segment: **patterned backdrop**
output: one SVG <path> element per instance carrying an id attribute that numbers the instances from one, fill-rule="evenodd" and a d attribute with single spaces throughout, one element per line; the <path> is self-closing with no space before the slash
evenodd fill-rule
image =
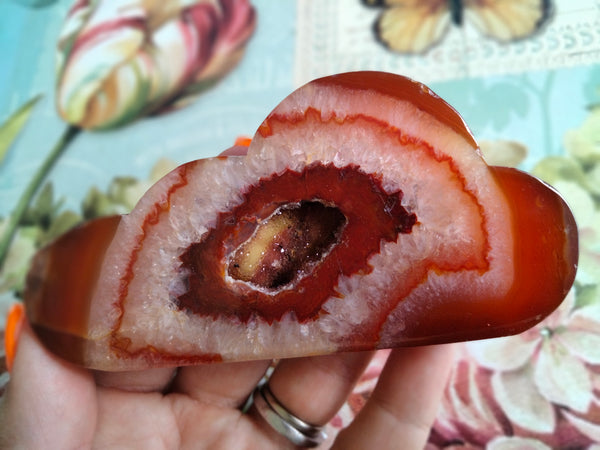
<path id="1" fill-rule="evenodd" d="M 141 1 L 98 1 L 111 28 L 108 39 L 84 39 L 88 1 L 6 0 L 0 3 L 0 238 L 5 245 L 0 250 L 0 324 L 10 304 L 19 300 L 30 257 L 37 248 L 84 219 L 128 211 L 152 182 L 180 163 L 217 154 L 241 136 L 251 136 L 266 114 L 294 88 L 318 76 L 358 69 L 384 70 L 408 75 L 426 83 L 460 111 L 480 143 L 488 163 L 522 167 L 557 187 L 572 207 L 580 229 L 580 264 L 576 284 L 561 307 L 542 323 L 522 335 L 462 344 L 427 448 L 434 449 L 539 449 L 562 448 L 600 449 L 600 65 L 600 4 L 597 0 L 541 1 L 531 10 L 510 9 L 511 1 L 417 2 L 401 9 L 398 1 L 324 0 L 252 0 L 255 16 L 243 1 L 223 0 L 217 3 L 229 13 L 220 15 L 199 7 L 185 27 L 145 27 L 160 44 L 149 60 L 138 57 L 144 36 L 130 23 L 147 20 Z M 388 352 L 379 352 L 353 394 L 329 426 L 332 435 L 351 420 L 369 396 Z M 212 33 L 220 37 L 190 60 L 184 52 Z M 35 196 L 26 199 L 23 194 L 34 182 L 40 185 Z M 92 98 L 101 81 L 106 88 L 103 99 Z M 493 18 L 499 15 L 520 26 L 505 26 Z M 155 13 L 172 19 L 166 5 Z M 2 365 L 1 386 L 9 379 Z M 43 160 L 51 161 L 47 170 L 39 170 Z"/>

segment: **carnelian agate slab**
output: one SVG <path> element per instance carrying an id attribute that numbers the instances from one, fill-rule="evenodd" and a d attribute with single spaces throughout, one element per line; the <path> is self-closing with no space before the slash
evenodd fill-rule
<path id="1" fill-rule="evenodd" d="M 557 193 L 535 178 L 517 170 L 486 165 L 468 128 L 454 109 L 421 84 L 396 75 L 374 72 L 355 72 L 316 80 L 298 89 L 277 106 L 259 128 L 245 156 L 218 157 L 195 161 L 177 168 L 152 187 L 128 216 L 102 219 L 72 231 L 38 253 L 30 273 L 25 296 L 28 317 L 44 344 L 61 356 L 80 365 L 103 370 L 128 370 L 209 362 L 277 358 L 484 338 L 518 333 L 540 321 L 559 305 L 574 281 L 578 254 L 577 228 L 569 208 Z"/>

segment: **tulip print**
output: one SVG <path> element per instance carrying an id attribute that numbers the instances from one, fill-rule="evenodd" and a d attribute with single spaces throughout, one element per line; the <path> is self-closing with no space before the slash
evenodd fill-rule
<path id="1" fill-rule="evenodd" d="M 144 115 L 157 113 L 182 103 L 214 83 L 236 65 L 255 26 L 255 13 L 247 0 L 197 1 L 193 2 L 122 0 L 93 2 L 82 0 L 75 4 L 69 13 L 58 43 L 59 62 L 56 101 L 59 114 L 69 123 L 87 129 L 105 129 L 123 125 Z"/>
<path id="2" fill-rule="evenodd" d="M 245 47 L 256 26 L 256 13 L 248 0 L 199 0 L 187 2 L 151 0 L 78 0 L 69 11 L 57 44 L 58 58 L 56 93 L 56 107 L 59 114 L 69 125 L 30 182 L 13 211 L 0 237 L 0 269 L 3 264 L 19 224 L 33 197 L 58 159 L 81 130 L 105 130 L 125 125 L 137 119 L 182 107 L 233 69 L 244 54 Z"/>

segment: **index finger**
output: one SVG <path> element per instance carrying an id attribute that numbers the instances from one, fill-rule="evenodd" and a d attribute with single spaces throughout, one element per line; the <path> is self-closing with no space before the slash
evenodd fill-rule
<path id="1" fill-rule="evenodd" d="M 391 352 L 374 391 L 366 404 L 356 417 L 351 425 L 340 433 L 333 448 L 376 448 L 382 450 L 390 448 L 422 449 L 426 442 L 439 407 L 454 358 L 454 350 L 452 345 L 433 346 L 395 349 Z"/>

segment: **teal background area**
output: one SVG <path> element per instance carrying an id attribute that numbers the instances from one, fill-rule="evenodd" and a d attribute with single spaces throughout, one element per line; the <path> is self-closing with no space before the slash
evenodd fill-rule
<path id="1" fill-rule="evenodd" d="M 600 102 L 600 66 L 581 66 L 547 71 L 530 72 L 516 75 L 495 76 L 482 79 L 465 79 L 442 83 L 432 84 L 434 90 L 453 105 L 462 115 L 477 139 L 501 139 L 518 141 L 528 147 L 528 155 L 523 164 L 523 169 L 529 169 L 543 156 L 564 154 L 562 143 L 566 131 L 578 127 L 587 116 L 589 107 Z"/>
<path id="2" fill-rule="evenodd" d="M 178 163 L 215 155 L 232 144 L 238 135 L 251 135 L 273 107 L 293 90 L 296 4 L 293 0 L 253 0 L 258 14 L 258 25 L 240 65 L 214 88 L 206 92 L 185 109 L 153 118 L 146 118 L 120 129 L 103 132 L 85 132 L 76 138 L 50 174 L 57 196 L 65 199 L 65 207 L 77 210 L 82 198 L 92 185 L 104 190 L 114 176 L 127 175 L 145 178 L 157 160 L 164 156 Z M 597 88 L 600 84 L 600 69 L 596 67 L 578 67 L 478 79 L 465 79 L 431 84 L 432 88 L 453 105 L 463 116 L 478 139 L 507 139 L 519 141 L 529 149 L 523 168 L 528 169 L 544 155 L 563 153 L 562 140 L 566 131 L 583 123 L 589 104 L 597 102 Z M 67 126 L 54 110 L 55 47 L 59 30 L 73 0 L 59 1 L 43 8 L 29 8 L 11 0 L 3 0 L 0 4 L 0 123 L 34 95 L 43 94 L 27 126 L 0 167 L 0 216 L 7 216 L 40 162 Z"/>
<path id="3" fill-rule="evenodd" d="M 214 88 L 206 92 L 185 109 L 153 118 L 146 118 L 118 130 L 80 133 L 54 168 L 50 177 L 57 195 L 65 198 L 65 207 L 77 210 L 81 200 L 91 185 L 104 189 L 115 175 L 130 175 L 145 178 L 158 159 L 166 157 L 179 163 L 216 155 L 233 144 L 235 138 L 241 135 L 251 136 L 270 110 L 292 90 L 294 37 L 295 1 L 253 1 L 258 13 L 258 25 L 240 65 Z M 31 9 L 9 0 L 1 0 L 0 5 L 0 105 L 0 122 L 4 121 L 21 105 L 40 92 L 44 97 L 36 106 L 27 126 L 0 167 L 0 216 L 6 216 L 15 205 L 18 197 L 46 154 L 67 126 L 58 116 L 54 109 L 55 45 L 62 21 L 73 1 L 61 1 L 45 8 Z"/>

